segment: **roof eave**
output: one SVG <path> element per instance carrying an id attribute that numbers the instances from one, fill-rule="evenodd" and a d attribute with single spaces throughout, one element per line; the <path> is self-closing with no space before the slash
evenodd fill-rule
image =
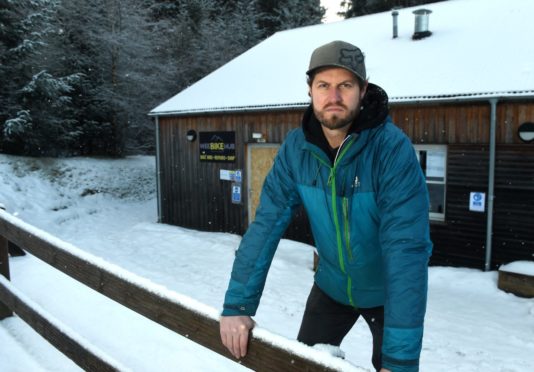
<path id="1" fill-rule="evenodd" d="M 446 103 L 468 102 L 481 101 L 487 101 L 491 99 L 504 100 L 523 100 L 534 99 L 534 90 L 517 90 L 519 91 L 498 92 L 476 93 L 447 94 L 439 95 L 402 96 L 398 97 L 390 97 L 389 102 L 392 106 L 404 104 L 406 105 L 421 104 Z M 292 109 L 297 110 L 306 108 L 310 102 L 295 102 L 297 103 L 255 105 L 205 108 L 165 111 L 151 111 L 148 115 L 154 117 L 183 116 L 196 116 L 208 114 L 235 113 L 242 113 Z"/>
<path id="2" fill-rule="evenodd" d="M 147 115 L 152 116 L 193 116 L 207 114 L 232 113 L 238 113 L 255 112 L 276 110 L 289 109 L 294 109 L 296 110 L 305 108 L 310 104 L 305 102 L 301 102 L 299 103 L 277 104 L 254 105 L 248 106 L 240 106 L 218 107 L 211 108 L 189 109 L 183 110 L 161 111 L 152 111 Z"/>

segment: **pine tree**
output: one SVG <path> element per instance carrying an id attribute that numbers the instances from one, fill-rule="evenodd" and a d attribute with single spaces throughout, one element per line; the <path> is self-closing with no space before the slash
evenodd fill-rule
<path id="1" fill-rule="evenodd" d="M 324 16 L 325 10 L 320 4 L 320 0 L 258 0 L 259 26 L 265 33 L 263 34 L 267 37 L 278 31 L 300 27 L 310 25 L 319 24 Z"/>
<path id="2" fill-rule="evenodd" d="M 79 108 L 77 117 L 85 133 L 80 144 L 80 152 L 86 154 L 101 154 L 121 156 L 128 152 L 151 151 L 154 145 L 154 127 L 147 115 L 148 111 L 163 99 L 158 94 L 158 79 L 165 79 L 170 76 L 163 71 L 165 67 L 156 55 L 157 39 L 161 31 L 149 17 L 148 4 L 133 0 L 94 0 L 90 3 L 84 0 L 72 0 L 64 3 L 59 13 L 58 21 L 62 31 L 61 37 L 56 40 L 55 52 L 66 57 L 61 58 L 61 67 L 68 71 L 80 71 L 84 73 L 83 83 L 74 98 Z M 58 56 L 53 60 L 59 60 Z"/>
<path id="3" fill-rule="evenodd" d="M 325 11 L 317 0 L 70 0 L 0 0 L 0 142 L 0 150 L 38 155 L 92 154 L 122 155 L 128 152 L 154 151 L 154 126 L 146 113 L 159 103 L 195 82 L 276 31 L 320 22 Z"/>
<path id="4" fill-rule="evenodd" d="M 55 154 L 59 151 L 67 151 L 80 133 L 72 117 L 71 94 L 79 80 L 79 75 L 75 74 L 58 77 L 46 71 L 46 59 L 43 54 L 47 38 L 53 33 L 52 20 L 58 6 L 58 1 L 50 0 L 29 0 L 11 1 L 3 2 L 4 9 L 0 18 L 1 24 L 0 44 L 2 51 L 0 77 L 2 88 L 0 92 L 0 117 L 2 128 L 2 150 L 9 152 L 36 155 Z"/>

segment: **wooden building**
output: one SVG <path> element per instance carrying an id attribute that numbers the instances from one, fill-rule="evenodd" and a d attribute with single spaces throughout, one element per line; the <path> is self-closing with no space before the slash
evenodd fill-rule
<path id="1" fill-rule="evenodd" d="M 529 39 L 534 33 L 534 24 L 527 18 L 534 10 L 534 2 L 523 0 L 508 1 L 505 9 L 499 0 L 460 0 L 427 5 L 432 14 L 422 23 L 433 27 L 420 31 L 421 20 L 414 21 L 414 8 L 398 9 L 396 38 L 392 33 L 392 16 L 390 12 L 277 33 L 153 110 L 157 129 L 158 205 L 160 222 L 203 230 L 243 233 L 254 215 L 262 182 L 276 152 L 288 131 L 299 126 L 304 109 L 309 103 L 305 78 L 309 57 L 314 48 L 332 40 L 342 39 L 359 46 L 365 52 L 369 80 L 382 86 L 390 95 L 390 112 L 394 121 L 411 139 L 426 176 L 431 199 L 431 236 L 435 246 L 431 264 L 462 266 L 491 269 L 512 260 L 534 260 L 534 141 L 534 100 L 534 50 Z M 304 212 L 300 211 L 286 237 L 313 244 Z M 422 32 L 424 39 L 413 36 Z"/>

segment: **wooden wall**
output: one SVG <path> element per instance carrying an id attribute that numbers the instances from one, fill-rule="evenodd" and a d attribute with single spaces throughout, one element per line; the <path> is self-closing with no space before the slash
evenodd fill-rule
<path id="1" fill-rule="evenodd" d="M 496 158 L 496 173 L 495 198 L 493 230 L 493 264 L 495 265 L 516 260 L 534 260 L 534 143 L 514 146 L 506 145 L 498 147 Z"/>
<path id="2" fill-rule="evenodd" d="M 243 182 L 243 204 L 235 205 L 230 202 L 230 182 L 219 180 L 219 169 L 246 169 L 245 143 L 252 142 L 252 132 L 262 132 L 269 143 L 281 143 L 289 130 L 300 125 L 302 109 L 282 112 L 262 112 L 182 117 L 163 117 L 159 118 L 162 210 L 162 222 L 209 231 L 222 231 L 242 234 L 247 225 L 246 173 Z M 488 192 L 489 143 L 490 129 L 490 102 L 470 102 L 461 104 L 392 105 L 391 115 L 395 123 L 406 132 L 414 144 L 448 144 L 446 204 L 445 222 L 431 222 L 431 236 L 434 243 L 434 251 L 431 264 L 483 268 L 485 259 L 486 229 L 487 214 L 468 211 L 469 192 L 474 191 Z M 534 259 L 534 144 L 522 144 L 517 135 L 518 126 L 526 121 L 534 121 L 534 102 L 504 102 L 497 105 L 497 143 L 494 212 L 493 256 L 492 267 L 516 259 Z M 189 129 L 199 131 L 236 131 L 236 163 L 208 163 L 199 161 L 199 142 L 188 143 L 185 136 Z M 313 243 L 304 211 L 300 211 L 298 217 L 285 236 L 296 240 Z"/>
<path id="3" fill-rule="evenodd" d="M 392 105 L 390 112 L 393 120 L 412 140 L 416 144 L 489 144 L 490 128 L 490 107 L 489 102 L 481 102 L 458 103 L 415 105 Z M 498 144 L 523 144 L 517 135 L 518 128 L 523 122 L 534 121 L 534 102 L 505 102 L 497 104 L 497 127 L 496 140 Z"/>
<path id="4" fill-rule="evenodd" d="M 394 106 L 391 111 L 394 121 L 405 131 L 415 144 L 448 144 L 445 222 L 431 222 L 431 236 L 434 243 L 434 249 L 431 264 L 484 268 L 485 258 L 487 213 L 471 212 L 468 207 L 470 191 L 488 192 L 490 117 L 490 106 L 487 101 L 460 105 Z M 491 268 L 515 260 L 534 260 L 534 193 L 534 144 L 523 144 L 517 134 L 519 125 L 527 121 L 534 121 L 534 103 L 508 102 L 497 104 L 496 158 Z"/>
<path id="5" fill-rule="evenodd" d="M 261 132 L 268 143 L 281 143 L 290 129 L 297 127 L 300 123 L 302 111 L 288 111 L 286 112 L 214 115 L 183 117 L 164 117 L 159 119 L 159 129 L 160 143 L 159 154 L 161 171 L 160 176 L 161 195 L 162 199 L 161 222 L 208 231 L 221 231 L 242 234 L 248 224 L 247 217 L 247 201 L 246 188 L 247 182 L 245 145 L 252 141 L 252 133 Z M 236 138 L 236 163 L 227 163 L 201 162 L 199 158 L 199 139 L 192 143 L 187 141 L 186 132 L 191 129 L 197 132 L 217 131 L 234 131 Z M 220 180 L 219 174 L 221 169 L 231 170 L 242 169 L 244 178 L 242 184 L 243 204 L 231 204 L 231 182 Z M 301 241 L 309 241 L 310 237 L 307 221 L 300 221 L 292 225 L 286 236 Z"/>

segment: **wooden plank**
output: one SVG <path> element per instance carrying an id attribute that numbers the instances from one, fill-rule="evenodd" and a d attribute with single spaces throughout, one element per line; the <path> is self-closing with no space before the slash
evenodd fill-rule
<path id="1" fill-rule="evenodd" d="M 10 278 L 9 264 L 8 247 L 8 240 L 2 236 L 0 236 L 0 275 L 4 276 L 8 281 Z M 0 320 L 4 319 L 13 315 L 9 307 L 0 300 Z"/>
<path id="2" fill-rule="evenodd" d="M 499 270 L 498 275 L 498 288 L 507 292 L 515 294 L 521 297 L 534 298 L 534 276 L 529 275 L 510 272 Z"/>
<path id="3" fill-rule="evenodd" d="M 252 144 L 248 146 L 248 158 L 250 162 L 247 166 L 248 180 L 247 195 L 249 196 L 248 203 L 249 210 L 248 217 L 249 225 L 255 219 L 256 209 L 259 203 L 262 188 L 265 179 L 272 166 L 280 145 L 278 144 Z"/>
<path id="4" fill-rule="evenodd" d="M 119 303 L 213 351 L 233 359 L 220 340 L 219 325 L 218 320 L 210 318 L 186 307 L 182 304 L 169 298 L 159 296 L 153 291 L 124 278 L 117 274 L 104 268 L 95 266 L 70 252 L 59 248 L 50 243 L 50 239 L 42 238 L 47 233 L 37 235 L 11 223 L 0 213 L 0 234 L 22 247 L 29 252 L 52 266 L 102 294 Z M 333 368 L 311 360 L 263 340 L 252 335 L 249 347 L 249 351 L 246 357 L 240 360 L 240 364 L 258 371 L 274 370 L 293 371 L 333 371 Z"/>
<path id="5" fill-rule="evenodd" d="M 34 310 L 30 305 L 11 290 L 8 285 L 6 280 L 0 280 L 0 301 L 4 302 L 11 309 L 23 320 L 44 338 L 75 363 L 83 369 L 87 371 L 118 371 L 122 369 L 115 363 L 101 357 L 102 353 L 91 350 L 89 346 L 84 345 L 72 335 L 67 334 L 65 331 L 66 327 L 51 321 L 38 311 Z"/>

